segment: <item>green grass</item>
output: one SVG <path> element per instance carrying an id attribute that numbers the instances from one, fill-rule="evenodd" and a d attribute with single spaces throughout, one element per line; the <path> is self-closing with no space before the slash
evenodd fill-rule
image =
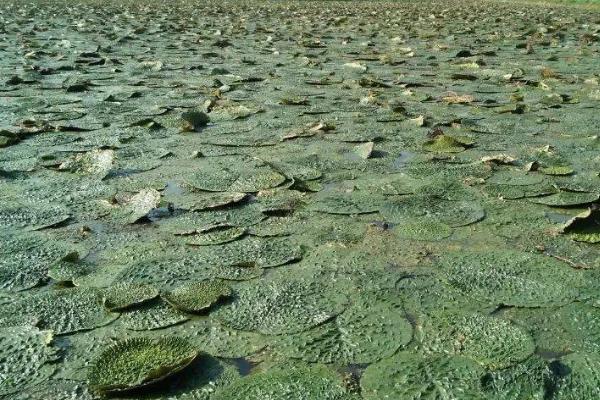
<path id="1" fill-rule="evenodd" d="M 546 2 L 551 3 L 572 4 L 600 4 L 600 0 L 547 0 L 543 2 Z"/>
<path id="2" fill-rule="evenodd" d="M 544 5 L 550 6 L 555 5 L 571 5 L 576 6 L 591 7 L 595 9 L 600 5 L 600 0 L 525 0 L 523 1 L 519 1 L 519 3 L 526 3 Z"/>

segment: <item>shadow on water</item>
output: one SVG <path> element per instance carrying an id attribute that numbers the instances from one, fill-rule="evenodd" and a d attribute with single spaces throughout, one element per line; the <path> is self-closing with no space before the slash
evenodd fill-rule
<path id="1" fill-rule="evenodd" d="M 401 169 L 406 166 L 406 165 L 415 155 L 414 153 L 406 151 L 402 152 L 401 152 L 399 156 L 395 158 L 392 164 L 395 169 Z"/>
<path id="2" fill-rule="evenodd" d="M 254 366 L 250 361 L 245 358 L 234 358 L 236 359 L 231 359 L 231 361 L 237 368 L 241 376 L 245 376 L 249 374 Z"/>

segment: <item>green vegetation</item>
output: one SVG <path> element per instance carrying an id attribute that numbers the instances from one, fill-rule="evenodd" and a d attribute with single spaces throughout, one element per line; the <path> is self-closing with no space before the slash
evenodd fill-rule
<path id="1" fill-rule="evenodd" d="M 151 400 L 381 400 L 598 400 L 600 341 L 600 70 L 600 9 L 590 3 L 496 0 L 309 1 L 71 0 L 0 1 L 0 400 L 102 400 L 107 398 Z"/>
<path id="2" fill-rule="evenodd" d="M 172 337 L 151 340 L 143 338 L 129 339 L 115 344 L 109 347 L 98 356 L 89 372 L 89 380 L 92 387 L 101 392 L 110 393 L 130 390 L 154 383 L 188 366 L 196 357 L 199 353 L 189 343 L 179 338 Z"/>

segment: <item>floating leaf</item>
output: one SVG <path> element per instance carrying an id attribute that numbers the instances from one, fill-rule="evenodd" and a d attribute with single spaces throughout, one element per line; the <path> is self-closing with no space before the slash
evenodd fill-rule
<path id="1" fill-rule="evenodd" d="M 164 294 L 163 297 L 167 302 L 176 308 L 185 312 L 195 313 L 204 311 L 209 308 L 223 298 L 229 297 L 233 294 L 231 287 L 223 281 L 215 280 L 206 280 L 203 281 L 188 283 L 178 287 Z"/>
<path id="2" fill-rule="evenodd" d="M 542 354 L 561 354 L 575 352 L 590 352 L 597 353 L 600 349 L 600 310 L 595 305 L 597 297 L 597 288 L 593 285 L 590 289 L 593 297 L 588 301 L 591 305 L 577 302 L 562 307 L 542 310 L 538 309 L 514 309 L 506 313 L 507 318 L 527 328 L 533 336 L 538 350 Z"/>
<path id="3" fill-rule="evenodd" d="M 201 319 L 195 319 L 183 324 L 168 329 L 169 331 L 186 338 L 195 345 L 202 351 L 217 357 L 234 358 L 240 358 L 254 354 L 265 348 L 270 340 L 270 338 L 254 332 L 248 332 L 232 329 L 225 327 L 213 320 Z"/>
<path id="4" fill-rule="evenodd" d="M 0 326 L 5 326 L 30 324 L 34 321 L 39 328 L 53 330 L 55 334 L 60 335 L 91 329 L 108 324 L 118 317 L 118 314 L 108 312 L 103 305 L 103 297 L 101 291 L 96 289 L 78 288 L 65 289 L 39 293 L 34 295 L 27 296 L 7 305 L 0 307 L 1 314 L 0 321 Z"/>
<path id="5" fill-rule="evenodd" d="M 311 204 L 311 209 L 317 211 L 334 214 L 357 214 L 372 213 L 378 211 L 383 201 L 382 197 L 368 192 L 356 191 L 350 192 L 335 192 L 325 193 L 315 196 Z"/>
<path id="6" fill-rule="evenodd" d="M 308 399 L 331 400 L 349 400 L 355 397 L 348 394 L 344 386 L 336 373 L 319 364 L 309 366 L 301 364 L 287 364 L 275 366 L 264 372 L 253 374 L 243 378 L 215 394 L 214 400 L 231 400 L 243 398 L 249 400 L 263 400 Z"/>
<path id="7" fill-rule="evenodd" d="M 262 268 L 269 268 L 281 266 L 302 259 L 302 249 L 286 238 L 262 238 L 246 237 L 246 238 L 216 246 L 207 247 L 206 250 L 199 253 L 198 259 L 209 265 L 231 266 L 250 265 Z"/>
<path id="8" fill-rule="evenodd" d="M 154 330 L 169 327 L 189 320 L 188 316 L 180 312 L 161 299 L 150 302 L 147 302 L 136 308 L 124 311 L 119 321 L 128 329 L 138 331 Z"/>
<path id="9" fill-rule="evenodd" d="M 361 159 L 369 159 L 372 155 L 374 146 L 374 142 L 367 142 L 362 144 L 356 145 L 353 149 L 354 153 L 358 155 Z"/>
<path id="10" fill-rule="evenodd" d="M 561 229 L 563 233 L 567 233 L 575 241 L 595 244 L 596 243 L 600 243 L 600 212 L 594 208 L 588 208 L 587 210 L 577 215 L 565 223 Z"/>
<path id="11" fill-rule="evenodd" d="M 94 268 L 89 265 L 83 263 L 78 260 L 72 260 L 70 255 L 67 258 L 54 263 L 47 269 L 47 276 L 58 283 L 73 283 L 76 279 L 81 278 L 93 272 Z"/>
<path id="12" fill-rule="evenodd" d="M 61 259 L 74 254 L 73 249 L 62 243 L 58 243 L 45 236 L 31 233 L 31 234 L 3 236 L 0 239 L 2 246 L 0 249 L 0 288 L 11 290 L 23 290 L 32 288 L 41 284 L 48 279 L 48 271 L 54 264 L 59 263 Z"/>
<path id="13" fill-rule="evenodd" d="M 262 111 L 260 108 L 252 107 L 253 106 L 248 107 L 244 105 L 228 104 L 224 104 L 214 108 L 213 108 L 209 114 L 210 119 L 215 122 L 224 121 L 228 121 L 248 118 L 252 115 L 259 113 Z"/>
<path id="14" fill-rule="evenodd" d="M 49 379 L 56 369 L 55 361 L 58 357 L 58 349 L 51 345 L 53 338 L 51 331 L 41 331 L 34 327 L 18 326 L 0 328 L 0 356 L 2 360 L 0 371 L 2 378 L 0 382 L 0 396 L 12 395 L 23 391 L 27 388 L 38 385 Z"/>
<path id="15" fill-rule="evenodd" d="M 503 165 L 511 165 L 515 163 L 516 159 L 516 158 L 506 154 L 496 154 L 498 155 L 485 156 L 481 158 L 481 161 L 485 163 L 491 163 Z"/>
<path id="16" fill-rule="evenodd" d="M 396 399 L 439 399 L 448 398 L 478 400 L 483 400 L 487 398 L 480 389 L 480 379 L 484 372 L 483 368 L 473 361 L 467 358 L 459 356 L 433 356 L 427 357 L 406 352 L 401 352 L 392 357 L 371 365 L 365 371 L 361 380 L 362 394 L 365 399 L 381 399 L 385 398 Z"/>
<path id="17" fill-rule="evenodd" d="M 130 196 L 127 196 L 120 201 L 122 208 L 120 212 L 129 223 L 134 223 L 148 216 L 151 211 L 158 207 L 162 195 L 156 189 L 148 188 L 149 189 L 144 189 Z"/>
<path id="18" fill-rule="evenodd" d="M 458 153 L 464 151 L 468 147 L 472 145 L 471 141 L 442 134 L 429 141 L 425 142 L 423 145 L 423 149 L 430 152 L 447 153 Z"/>
<path id="19" fill-rule="evenodd" d="M 0 227 L 8 229 L 12 228 L 26 230 L 26 231 L 39 230 L 44 228 L 51 227 L 66 221 L 70 218 L 70 213 L 66 208 L 59 205 L 52 204 L 20 203 L 13 202 L 7 203 L 0 210 Z"/>
<path id="20" fill-rule="evenodd" d="M 242 202 L 247 199 L 248 194 L 244 193 L 214 192 L 216 193 L 194 193 L 187 195 L 169 196 L 165 195 L 165 200 L 171 200 L 174 204 L 175 208 L 192 211 L 201 211 L 220 208 Z"/>
<path id="21" fill-rule="evenodd" d="M 219 192 L 245 192 L 250 193 L 279 186 L 287 179 L 285 177 L 267 165 L 255 160 L 249 160 L 237 157 L 228 157 L 216 159 L 213 157 L 200 161 L 198 167 L 198 172 L 186 178 L 187 183 L 193 187 L 201 190 Z"/>
<path id="22" fill-rule="evenodd" d="M 555 380 L 553 374 L 548 364 L 543 360 L 537 356 L 533 356 L 523 362 L 507 369 L 496 371 L 486 375 L 482 380 L 484 390 L 495 399 L 502 400 L 543 400 L 547 398 L 546 393 L 554 390 Z"/>
<path id="23" fill-rule="evenodd" d="M 570 175 L 574 173 L 574 169 L 572 167 L 568 166 L 551 166 L 547 167 L 543 167 L 538 169 L 541 173 L 548 175 L 555 176 L 566 176 Z"/>
<path id="24" fill-rule="evenodd" d="M 288 95 L 290 96 L 283 97 L 281 98 L 280 103 L 280 104 L 285 105 L 309 105 L 309 102 L 306 96 L 300 96 Z"/>
<path id="25" fill-rule="evenodd" d="M 331 319 L 343 311 L 346 299 L 343 295 L 323 292 L 323 286 L 316 283 L 299 280 L 281 281 L 264 282 L 260 285 L 249 285 L 239 288 L 236 297 L 232 303 L 217 310 L 215 317 L 225 325 L 231 328 L 250 331 L 255 331 L 266 334 L 281 334 L 299 332 L 321 324 Z"/>
<path id="26" fill-rule="evenodd" d="M 597 201 L 600 197 L 598 193 L 579 192 L 569 191 L 560 191 L 560 192 L 547 196 L 536 198 L 529 200 L 535 203 L 556 207 L 564 207 L 584 205 Z"/>
<path id="27" fill-rule="evenodd" d="M 115 152 L 112 150 L 94 150 L 89 152 L 77 154 L 61 164 L 58 169 L 84 175 L 94 175 L 101 179 L 107 176 L 113 166 L 115 156 Z"/>
<path id="28" fill-rule="evenodd" d="M 246 228 L 236 227 L 218 227 L 213 229 L 187 237 L 185 243 L 196 246 L 208 246 L 222 244 L 234 241 L 242 237 L 246 232 Z"/>
<path id="29" fill-rule="evenodd" d="M 61 399 L 69 400 L 73 399 L 82 400 L 95 400 L 97 398 L 85 384 L 77 381 L 58 379 L 53 379 L 41 385 L 39 385 L 12 395 L 11 399 L 18 400 L 32 400 Z"/>
<path id="30" fill-rule="evenodd" d="M 344 66 L 346 68 L 356 70 L 360 72 L 366 72 L 368 68 L 367 67 L 367 66 L 358 62 L 348 62 L 350 63 L 345 63 Z"/>
<path id="31" fill-rule="evenodd" d="M 544 182 L 544 176 L 539 174 L 522 172 L 523 171 L 511 170 L 506 170 L 494 173 L 486 182 L 499 185 L 518 186 L 525 186 L 536 185 L 540 184 Z"/>
<path id="32" fill-rule="evenodd" d="M 401 223 L 415 224 L 414 220 L 418 219 L 424 222 L 423 218 L 428 218 L 438 223 L 442 223 L 452 227 L 466 226 L 482 220 L 485 216 L 485 212 L 482 206 L 476 202 L 472 201 L 455 201 L 442 199 L 430 196 L 406 196 L 393 201 L 389 201 L 382 205 L 380 212 L 388 222 Z"/>
<path id="33" fill-rule="evenodd" d="M 154 286 L 150 285 L 130 283 L 119 283 L 108 288 L 104 292 L 105 299 L 104 303 L 107 308 L 112 311 L 123 310 L 146 302 L 155 298 L 159 295 L 159 291 Z"/>
<path id="34" fill-rule="evenodd" d="M 559 383 L 555 393 L 555 400 L 574 400 L 598 398 L 600 395 L 600 380 L 596 372 L 600 366 L 600 357 L 596 354 L 575 353 L 564 357 L 560 360 L 561 373 L 565 375 Z"/>
<path id="35" fill-rule="evenodd" d="M 445 254 L 441 259 L 439 264 L 445 274 L 450 285 L 473 297 L 487 300 L 495 304 L 508 305 L 522 307 L 538 307 L 564 304 L 575 300 L 580 294 L 581 277 L 566 264 L 548 256 L 521 252 L 513 250 L 490 250 L 485 252 L 462 251 Z"/>
<path id="36" fill-rule="evenodd" d="M 412 337 L 412 326 L 404 316 L 403 309 L 399 303 L 385 297 L 372 293 L 364 293 L 340 315 L 330 322 L 296 335 L 283 336 L 279 343 L 284 354 L 310 362 L 333 363 L 341 365 L 371 363 L 392 355 L 401 347 L 409 343 Z"/>
<path id="37" fill-rule="evenodd" d="M 449 226 L 443 223 L 435 221 L 435 219 L 426 217 L 418 218 L 411 221 L 404 222 L 395 227 L 394 231 L 400 238 L 405 239 L 427 241 L 438 241 L 446 238 L 452 235 L 453 229 Z"/>
<path id="38" fill-rule="evenodd" d="M 454 315 L 447 315 L 443 313 L 435 314 L 425 320 L 422 339 L 420 345 L 428 352 L 444 354 L 453 354 L 466 356 L 478 362 L 491 370 L 503 369 L 516 364 L 526 359 L 534 353 L 535 345 L 532 337 L 522 329 L 508 322 L 498 318 L 488 317 L 480 314 Z"/>
<path id="39" fill-rule="evenodd" d="M 123 340 L 109 347 L 96 357 L 88 374 L 90 385 L 98 391 L 104 393 L 116 393 L 134 389 L 149 385 L 164 379 L 188 366 L 198 355 L 198 351 L 186 340 L 176 337 L 154 338 L 135 338 Z"/>
<path id="40" fill-rule="evenodd" d="M 442 101 L 449 104 L 467 104 L 471 103 L 476 99 L 471 95 L 466 94 L 464 95 L 459 95 L 455 93 L 450 93 L 442 97 Z"/>

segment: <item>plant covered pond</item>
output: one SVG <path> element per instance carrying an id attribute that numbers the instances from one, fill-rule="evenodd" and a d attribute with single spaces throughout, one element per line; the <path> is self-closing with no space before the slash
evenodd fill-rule
<path id="1" fill-rule="evenodd" d="M 600 392 L 600 12 L 577 7 L 529 5 L 490 1 L 310 2 L 33 0 L 1 2 L 0 14 L 0 400 L 100 400 L 104 398 L 170 400 L 599 400 Z"/>

